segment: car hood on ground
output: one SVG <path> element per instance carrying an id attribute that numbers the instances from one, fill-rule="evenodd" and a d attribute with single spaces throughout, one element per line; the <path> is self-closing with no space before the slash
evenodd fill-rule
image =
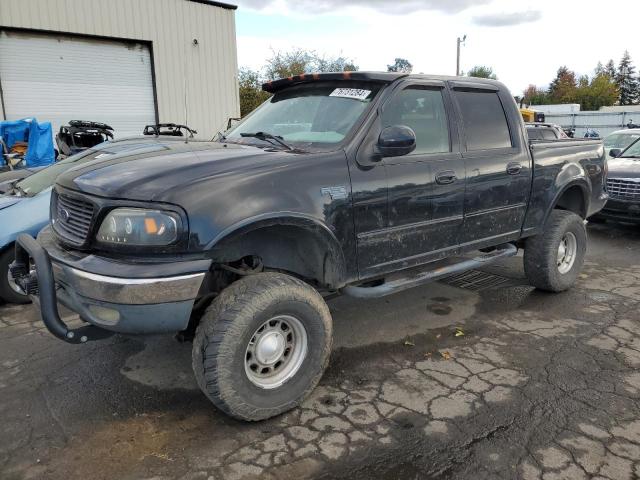
<path id="1" fill-rule="evenodd" d="M 172 190 L 197 182 L 205 181 L 210 177 L 220 177 L 243 169 L 250 170 L 264 167 L 275 168 L 280 160 L 285 162 L 295 154 L 273 149 L 265 150 L 257 147 L 213 142 L 182 142 L 169 145 L 154 145 L 147 148 L 121 154 L 109 155 L 83 164 L 73 168 L 59 176 L 56 183 L 63 187 L 107 198 L 149 201 L 162 201 L 169 196 Z"/>
<path id="2" fill-rule="evenodd" d="M 632 178 L 640 180 L 640 159 L 617 157 L 619 158 L 610 159 L 607 164 L 608 166 L 608 178 Z"/>
<path id="3" fill-rule="evenodd" d="M 12 195 L 2 195 L 4 196 L 0 196 L 0 210 L 2 210 L 11 206 L 21 201 L 24 197 L 19 197 Z"/>
<path id="4" fill-rule="evenodd" d="M 15 170 L 7 171 L 0 173 L 0 194 L 6 193 L 12 190 L 14 183 L 29 176 L 45 167 L 38 167 L 36 168 L 26 168 Z"/>
<path id="5" fill-rule="evenodd" d="M 4 196 L 0 197 L 0 235 L 0 249 L 14 241 L 18 234 L 24 232 L 34 236 L 48 223 L 49 217 L 49 207 L 51 192 L 51 187 L 32 197 Z"/>

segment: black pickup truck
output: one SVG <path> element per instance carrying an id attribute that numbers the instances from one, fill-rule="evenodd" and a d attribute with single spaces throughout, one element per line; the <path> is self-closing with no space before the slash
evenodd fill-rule
<path id="1" fill-rule="evenodd" d="M 572 286 L 582 266 L 586 247 L 585 219 L 604 207 L 606 166 L 602 143 L 590 140 L 529 141 L 520 113 L 509 91 L 497 81 L 451 77 L 357 72 L 303 75 L 264 84 L 272 98 L 215 142 L 180 141 L 144 151 L 110 155 L 75 168 L 58 177 L 51 199 L 51 224 L 36 238 L 19 236 L 11 272 L 16 282 L 37 301 L 45 325 L 56 336 L 70 343 L 85 343 L 115 332 L 129 334 L 171 332 L 193 335 L 193 367 L 200 389 L 224 412 L 242 420 L 262 420 L 295 407 L 317 385 L 328 362 L 332 341 L 332 318 L 324 297 L 338 293 L 364 298 L 382 296 L 524 251 L 524 267 L 532 286 L 557 293 Z M 87 325 L 71 330 L 59 317 L 57 302 L 77 312 Z"/>

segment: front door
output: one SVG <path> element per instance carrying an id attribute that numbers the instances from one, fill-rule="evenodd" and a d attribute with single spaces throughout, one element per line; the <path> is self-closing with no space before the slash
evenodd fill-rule
<path id="1" fill-rule="evenodd" d="M 426 262 L 446 255 L 458 245 L 459 232 L 463 219 L 464 184 L 465 178 L 464 162 L 459 151 L 456 126 L 450 119 L 451 103 L 443 82 L 408 82 L 398 88 L 394 94 L 382 107 L 380 116 L 371 133 L 376 138 L 385 126 L 402 125 L 412 128 L 416 134 L 417 144 L 415 151 L 409 155 L 383 158 L 377 166 L 367 171 L 360 170 L 357 176 L 361 182 L 367 175 L 378 188 L 368 189 L 370 196 L 366 211 L 362 207 L 354 210 L 356 226 L 366 227 L 361 218 L 377 210 L 384 223 L 378 228 L 358 231 L 358 245 L 360 272 L 364 276 L 391 271 Z M 387 209 L 379 211 L 380 202 L 374 200 L 373 190 L 379 192 L 383 173 L 386 186 Z M 362 149 L 359 153 L 360 164 L 365 164 L 370 160 L 361 156 L 373 155 L 370 149 Z"/>

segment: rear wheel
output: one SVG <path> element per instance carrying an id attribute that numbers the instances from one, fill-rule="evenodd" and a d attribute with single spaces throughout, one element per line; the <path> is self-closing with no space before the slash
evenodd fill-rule
<path id="1" fill-rule="evenodd" d="M 203 316 L 197 329 L 193 347 L 193 368 L 199 386 L 211 401 L 224 412 L 238 419 L 254 421 L 264 419 L 280 414 L 297 406 L 317 385 L 328 362 L 332 340 L 332 321 L 328 307 L 318 292 L 302 281 L 282 273 L 261 273 L 243 278 L 225 289 L 212 303 Z"/>
<path id="2" fill-rule="evenodd" d="M 0 298 L 9 303 L 22 304 L 30 303 L 31 301 L 28 295 L 23 294 L 13 279 L 9 271 L 10 264 L 14 261 L 15 257 L 14 249 L 11 246 L 0 254 Z"/>
<path id="3" fill-rule="evenodd" d="M 530 283 L 538 289 L 553 292 L 558 292 L 566 290 L 574 285 L 578 275 L 583 266 L 587 240 L 585 225 L 581 217 L 571 212 L 562 210 L 553 210 L 545 224 L 543 233 L 527 239 L 525 244 L 524 263 L 525 272 Z"/>

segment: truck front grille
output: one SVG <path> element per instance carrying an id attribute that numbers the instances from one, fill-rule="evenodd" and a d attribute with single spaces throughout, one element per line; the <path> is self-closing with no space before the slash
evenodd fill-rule
<path id="1" fill-rule="evenodd" d="M 609 178 L 611 179 L 607 179 L 607 191 L 610 197 L 611 198 L 623 200 L 636 200 L 640 201 L 640 178 L 638 181 L 622 179 Z"/>
<path id="2" fill-rule="evenodd" d="M 89 202 L 76 197 L 69 196 L 65 194 L 54 195 L 52 207 L 52 223 L 55 230 L 62 238 L 70 243 L 77 245 L 81 245 L 85 243 L 88 237 L 91 227 L 94 210 L 93 204 Z"/>

